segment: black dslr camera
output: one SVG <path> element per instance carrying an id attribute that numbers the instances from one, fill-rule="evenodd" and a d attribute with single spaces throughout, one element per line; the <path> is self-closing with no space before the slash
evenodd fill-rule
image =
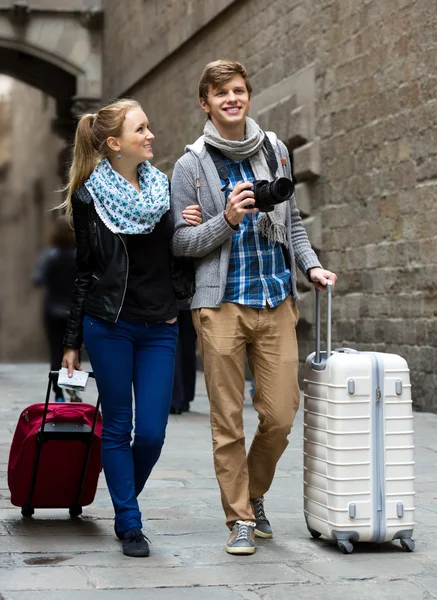
<path id="1" fill-rule="evenodd" d="M 266 180 L 255 180 L 253 183 L 253 189 L 255 200 L 254 208 L 258 208 L 260 212 L 269 212 L 273 211 L 275 205 L 291 199 L 294 192 L 294 184 L 289 178 L 281 177 L 270 182 Z"/>

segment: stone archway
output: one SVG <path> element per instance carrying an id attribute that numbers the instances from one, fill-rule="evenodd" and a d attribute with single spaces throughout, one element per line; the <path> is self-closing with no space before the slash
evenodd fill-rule
<path id="1" fill-rule="evenodd" d="M 32 279 L 35 263 L 47 241 L 46 237 L 55 213 L 50 210 L 63 201 L 59 191 L 66 173 L 77 115 L 89 111 L 94 112 L 101 99 L 101 36 L 102 14 L 99 0 L 0 0 L 0 74 L 16 79 L 8 105 L 0 103 L 0 122 L 5 128 L 6 150 L 0 158 L 0 272 L 2 283 L 0 287 L 0 360 L 14 361 L 23 359 L 44 360 L 46 355 L 41 316 L 41 289 L 36 289 Z"/>
<path id="2" fill-rule="evenodd" d="M 56 131 L 62 136 L 68 138 L 74 129 L 74 115 L 92 109 L 99 104 L 101 96 L 101 33 L 103 18 L 99 0 L 36 0 L 29 2 L 22 0 L 0 0 L 0 72 L 20 80 L 42 90 L 55 98 L 57 106 L 57 118 L 54 124 Z"/>

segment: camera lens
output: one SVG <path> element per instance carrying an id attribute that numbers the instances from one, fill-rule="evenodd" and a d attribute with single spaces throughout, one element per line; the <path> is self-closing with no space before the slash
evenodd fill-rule
<path id="1" fill-rule="evenodd" d="M 271 183 L 272 189 L 272 196 L 278 200 L 282 200 L 283 201 L 287 200 L 291 198 L 294 191 L 294 186 L 291 180 L 283 177 L 279 178 Z"/>
<path id="2" fill-rule="evenodd" d="M 255 206 L 262 212 L 269 212 L 273 210 L 275 205 L 291 199 L 294 191 L 294 185 L 292 181 L 287 178 L 283 177 L 270 182 L 266 180 L 255 180 L 253 183 L 253 190 L 255 198 Z"/>

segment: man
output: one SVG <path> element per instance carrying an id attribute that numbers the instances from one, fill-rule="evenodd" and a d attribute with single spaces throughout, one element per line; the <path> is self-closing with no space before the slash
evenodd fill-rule
<path id="1" fill-rule="evenodd" d="M 172 182 L 172 211 L 176 226 L 173 242 L 174 254 L 195 258 L 196 291 L 192 301 L 193 317 L 204 362 L 205 379 L 210 402 L 214 463 L 227 525 L 232 531 L 225 550 L 232 554 L 254 554 L 256 537 L 272 538 L 273 531 L 264 511 L 264 494 L 270 489 L 277 463 L 288 443 L 287 439 L 299 404 L 298 369 L 298 351 L 295 330 L 298 318 L 295 264 L 318 288 L 324 288 L 328 279 L 335 285 L 336 275 L 323 269 L 310 245 L 294 199 L 275 206 L 273 212 L 261 213 L 254 206 L 253 181 L 286 177 L 291 179 L 290 159 L 286 148 L 272 133 L 267 136 L 248 115 L 252 90 L 245 67 L 237 62 L 220 60 L 206 65 L 199 86 L 200 105 L 208 117 L 203 136 L 190 146 L 176 164 Z M 255 383 L 253 403 L 259 417 L 258 428 L 247 457 L 243 430 L 244 366 L 246 352 Z M 184 208 L 191 204 L 200 204 L 204 222 L 196 228 L 190 227 L 180 217 Z"/>
<path id="2" fill-rule="evenodd" d="M 179 333 L 176 352 L 174 382 L 172 400 L 170 410 L 170 414 L 179 415 L 190 410 L 190 404 L 194 399 L 197 367 L 196 358 L 196 332 L 193 325 L 190 305 L 189 300 L 178 300 L 178 323 Z"/>

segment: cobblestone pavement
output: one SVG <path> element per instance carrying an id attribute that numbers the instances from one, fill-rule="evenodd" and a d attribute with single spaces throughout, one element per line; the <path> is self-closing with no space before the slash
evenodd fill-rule
<path id="1" fill-rule="evenodd" d="M 128 600 L 262 600 L 286 600 L 298 596 L 300 600 L 310 600 L 352 597 L 362 600 L 376 597 L 396 600 L 437 598 L 437 414 L 415 414 L 417 480 L 416 551 L 410 555 L 401 550 L 398 542 L 381 546 L 358 544 L 353 554 L 345 556 L 330 541 L 314 540 L 308 536 L 302 513 L 302 415 L 300 411 L 289 446 L 279 464 L 274 484 L 266 498 L 266 510 L 274 527 L 275 539 L 259 541 L 256 554 L 250 557 L 231 557 L 223 550 L 227 537 L 212 462 L 207 403 L 202 373 L 198 379 L 198 392 L 189 414 L 171 416 L 163 454 L 141 498 L 146 533 L 152 541 L 151 556 L 145 559 L 124 558 L 113 532 L 112 508 L 102 475 L 94 505 L 84 509 L 83 518 L 71 520 L 66 511 L 38 510 L 33 519 L 23 520 L 19 509 L 10 505 L 7 484 L 7 462 L 10 443 L 19 413 L 25 406 L 43 398 L 46 381 L 46 367 L 42 365 L 0 365 L 0 477 L 0 595 L 3 600 Z M 256 415 L 247 400 L 245 415 L 247 440 L 251 440 L 256 424 Z M 87 391 L 87 400 L 95 401 L 94 382 Z"/>

